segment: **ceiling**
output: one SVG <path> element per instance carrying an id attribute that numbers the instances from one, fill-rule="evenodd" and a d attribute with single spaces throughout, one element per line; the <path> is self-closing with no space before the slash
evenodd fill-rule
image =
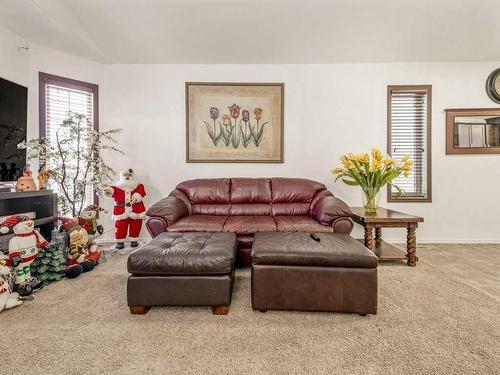
<path id="1" fill-rule="evenodd" d="M 489 61 L 500 61 L 500 0 L 0 0 L 0 24 L 31 42 L 61 50 L 105 63 L 234 63 L 241 64 L 376 62 Z"/>

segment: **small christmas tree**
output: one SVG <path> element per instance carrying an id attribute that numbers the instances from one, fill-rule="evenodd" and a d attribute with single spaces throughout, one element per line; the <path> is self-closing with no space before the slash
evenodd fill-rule
<path id="1" fill-rule="evenodd" d="M 40 250 L 38 258 L 31 264 L 32 275 L 36 277 L 47 285 L 54 281 L 58 281 L 63 277 L 66 266 L 66 260 L 63 253 L 63 249 L 61 243 L 50 243 L 44 250 Z"/>

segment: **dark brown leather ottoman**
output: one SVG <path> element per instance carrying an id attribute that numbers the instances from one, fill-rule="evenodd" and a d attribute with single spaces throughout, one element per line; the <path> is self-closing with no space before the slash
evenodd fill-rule
<path id="1" fill-rule="evenodd" d="M 306 232 L 284 233 L 258 232 L 255 236 L 252 251 L 252 307 L 256 310 L 295 310 L 345 312 L 363 314 L 377 314 L 377 257 L 369 250 L 347 234 L 319 233 L 320 242 L 315 241 Z"/>
<path id="2" fill-rule="evenodd" d="M 127 280 L 127 295 L 128 305 L 132 314 L 145 314 L 151 306 L 191 306 L 195 305 L 206 306 L 212 306 L 213 314 L 227 314 L 231 299 L 236 251 L 236 235 L 232 233 L 169 233 L 165 232 L 156 237 L 147 244 L 129 255 L 128 262 L 128 272 L 132 274 Z"/>

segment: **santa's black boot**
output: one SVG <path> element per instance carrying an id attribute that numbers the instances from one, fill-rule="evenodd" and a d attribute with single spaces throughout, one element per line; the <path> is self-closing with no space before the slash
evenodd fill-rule
<path id="1" fill-rule="evenodd" d="M 95 263 L 89 260 L 85 260 L 79 264 L 83 267 L 83 272 L 87 272 L 93 270 L 95 266 Z"/>
<path id="2" fill-rule="evenodd" d="M 138 241 L 131 241 L 130 245 L 132 246 L 130 247 L 138 247 L 139 245 Z"/>
<path id="3" fill-rule="evenodd" d="M 117 242 L 115 246 L 115 248 L 119 250 L 124 248 L 124 242 Z"/>
<path id="4" fill-rule="evenodd" d="M 31 285 L 27 282 L 25 282 L 21 284 L 15 284 L 14 289 L 14 291 L 18 293 L 20 297 L 27 297 L 31 295 L 32 293 L 32 289 Z"/>
<path id="5" fill-rule="evenodd" d="M 78 277 L 83 271 L 83 267 L 79 264 L 74 264 L 69 266 L 68 266 L 65 271 L 66 276 L 71 279 Z"/>
<path id="6" fill-rule="evenodd" d="M 31 277 L 29 281 L 29 283 L 31 287 L 33 292 L 35 292 L 38 290 L 42 289 L 44 285 L 43 281 L 36 279 L 38 278 L 32 277 Z"/>

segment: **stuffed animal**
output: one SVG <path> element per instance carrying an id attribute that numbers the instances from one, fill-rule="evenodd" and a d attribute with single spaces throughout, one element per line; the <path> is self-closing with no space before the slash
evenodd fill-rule
<path id="1" fill-rule="evenodd" d="M 0 226 L 0 233 L 8 233 L 9 229 L 13 228 L 15 236 L 9 240 L 9 258 L 10 264 L 13 268 L 16 274 L 14 290 L 22 297 L 26 297 L 30 295 L 35 291 L 43 287 L 43 282 L 31 276 L 31 270 L 30 266 L 33 260 L 37 258 L 39 249 L 45 248 L 48 243 L 34 227 L 34 222 L 26 215 L 14 215 L 5 219 Z"/>
<path id="2" fill-rule="evenodd" d="M 101 211 L 107 213 L 107 211 L 100 207 L 95 205 L 89 205 L 82 211 L 80 215 L 77 219 L 78 224 L 86 230 L 89 236 L 90 242 L 94 241 L 97 235 L 101 235 L 103 232 L 103 227 L 100 222 L 97 216 L 98 212 Z"/>
<path id="3" fill-rule="evenodd" d="M 17 306 L 23 303 L 19 298 L 19 294 L 17 292 L 11 293 L 9 282 L 9 277 L 11 274 L 11 269 L 8 265 L 9 256 L 4 256 L 0 251 L 0 312 L 5 309 L 9 309 Z"/>
<path id="4" fill-rule="evenodd" d="M 78 277 L 81 273 L 90 271 L 98 264 L 100 256 L 100 249 L 94 242 L 90 241 L 87 231 L 74 220 L 69 218 L 59 218 L 63 223 L 64 230 L 68 233 L 69 241 L 69 253 L 67 261 L 67 266 L 65 273 L 68 278 L 73 278 Z"/>

